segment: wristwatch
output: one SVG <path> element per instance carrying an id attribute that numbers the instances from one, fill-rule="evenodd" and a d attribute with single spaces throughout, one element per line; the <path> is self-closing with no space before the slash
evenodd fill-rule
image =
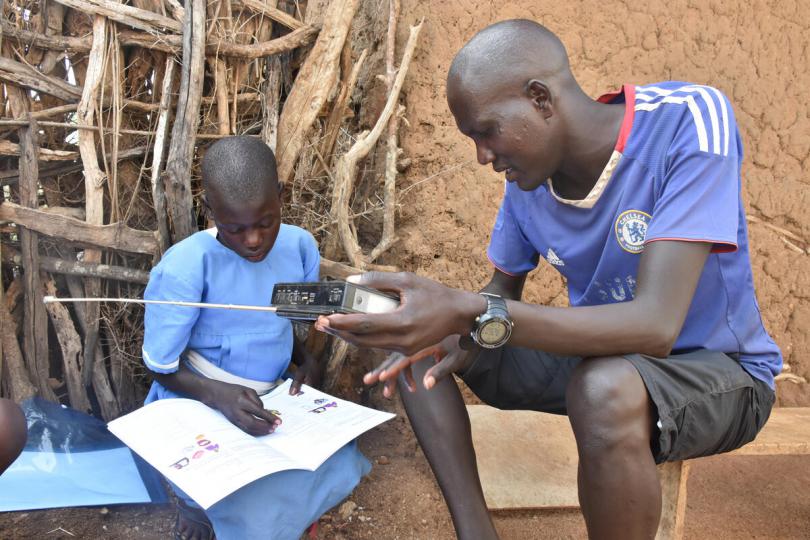
<path id="1" fill-rule="evenodd" d="M 514 324 L 509 315 L 506 302 L 503 298 L 497 295 L 483 292 L 479 293 L 487 299 L 487 310 L 476 318 L 471 333 L 471 337 L 475 343 L 484 348 L 492 349 L 500 347 L 508 341 L 511 335 Z"/>

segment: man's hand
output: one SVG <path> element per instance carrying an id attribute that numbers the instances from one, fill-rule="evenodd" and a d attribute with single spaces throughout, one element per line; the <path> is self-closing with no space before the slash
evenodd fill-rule
<path id="1" fill-rule="evenodd" d="M 432 280 L 409 273 L 393 273 L 371 272 L 358 276 L 353 276 L 348 279 L 358 284 L 396 293 L 400 296 L 400 307 L 391 312 L 378 314 L 337 314 L 319 318 L 315 325 L 316 329 L 330 333 L 358 346 L 383 349 L 409 355 L 414 355 L 453 334 L 465 334 L 469 332 L 476 316 L 486 310 L 486 300 L 479 295 L 450 288 Z"/>
<path id="2" fill-rule="evenodd" d="M 290 395 L 297 395 L 300 391 L 302 383 L 315 388 L 319 387 L 322 379 L 323 371 L 323 366 L 317 361 L 313 355 L 305 351 L 301 351 L 304 361 L 302 365 L 297 366 L 289 392 Z"/>
<path id="3" fill-rule="evenodd" d="M 207 405 L 218 410 L 233 424 L 250 435 L 261 436 L 272 433 L 281 423 L 281 419 L 264 409 L 263 404 L 255 390 L 243 386 L 216 381 L 217 384 L 212 387 L 212 392 L 206 401 Z"/>
<path id="4" fill-rule="evenodd" d="M 378 382 L 384 382 L 384 388 L 383 392 L 386 397 L 391 397 L 395 390 L 395 382 L 398 375 L 402 372 L 409 391 L 414 392 L 416 389 L 411 366 L 415 363 L 430 357 L 437 363 L 427 371 L 422 382 L 424 387 L 428 390 L 432 389 L 440 380 L 453 373 L 465 370 L 476 356 L 478 350 L 465 350 L 460 347 L 460 335 L 450 335 L 440 343 L 427 348 L 411 356 L 405 356 L 398 353 L 393 353 L 378 367 L 364 376 L 364 383 L 369 385 Z"/>

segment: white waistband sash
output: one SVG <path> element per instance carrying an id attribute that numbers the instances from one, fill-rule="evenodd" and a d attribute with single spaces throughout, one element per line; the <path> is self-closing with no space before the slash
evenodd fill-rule
<path id="1" fill-rule="evenodd" d="M 254 389 L 260 395 L 268 393 L 284 381 L 280 379 L 270 382 L 258 381 L 238 376 L 228 372 L 213 364 L 196 351 L 188 349 L 184 352 L 182 357 L 194 371 L 207 378 L 216 380 L 232 384 L 236 384 Z"/>

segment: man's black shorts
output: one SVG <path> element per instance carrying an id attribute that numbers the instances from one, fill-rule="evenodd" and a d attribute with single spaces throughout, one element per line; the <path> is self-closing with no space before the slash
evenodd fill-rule
<path id="1" fill-rule="evenodd" d="M 652 448 L 656 462 L 674 461 L 731 451 L 753 440 L 768 418 L 775 398 L 774 393 L 767 384 L 749 375 L 736 360 L 723 353 L 701 350 L 661 359 L 638 354 L 623 355 L 638 371 L 657 410 L 659 434 L 657 444 L 653 441 Z M 583 360 L 578 357 L 564 357 L 533 350 L 507 346 L 481 352 L 461 378 L 482 401 L 499 409 L 519 409 L 566 414 L 565 391 L 572 372 Z"/>

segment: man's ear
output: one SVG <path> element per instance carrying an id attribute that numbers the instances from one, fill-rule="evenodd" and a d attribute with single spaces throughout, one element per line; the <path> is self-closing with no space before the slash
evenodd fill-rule
<path id="1" fill-rule="evenodd" d="M 526 86 L 526 92 L 528 96 L 532 101 L 537 109 L 543 114 L 544 119 L 548 119 L 553 115 L 552 104 L 552 95 L 548 86 L 544 83 L 536 79 L 531 79 Z"/>

